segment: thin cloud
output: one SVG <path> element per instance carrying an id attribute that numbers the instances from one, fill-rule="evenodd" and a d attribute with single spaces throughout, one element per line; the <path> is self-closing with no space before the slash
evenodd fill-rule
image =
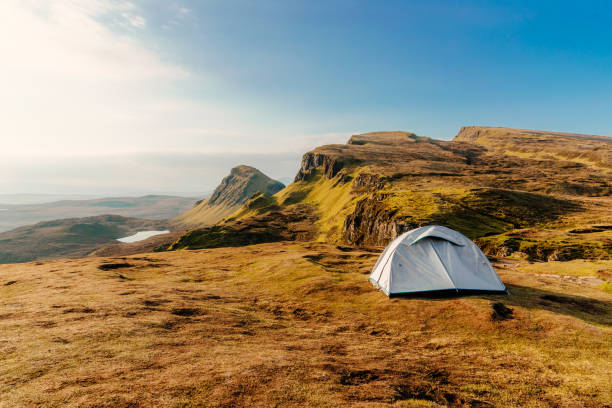
<path id="1" fill-rule="evenodd" d="M 180 16 L 186 16 L 190 14 L 191 14 L 192 10 L 188 8 L 184 7 L 179 7 L 177 11 Z"/>
<path id="2" fill-rule="evenodd" d="M 72 78 L 127 80 L 137 80 L 159 78 L 179 78 L 187 76 L 187 72 L 182 68 L 164 61 L 157 55 L 140 44 L 134 38 L 114 32 L 97 19 L 104 17 L 120 21 L 132 27 L 141 28 L 146 27 L 146 19 L 136 12 L 132 3 L 95 0 L 84 0 L 77 2 L 66 0 L 51 0 L 44 9 L 36 4 L 14 0 L 3 0 L 0 4 L 0 15 L 6 16 L 0 27 L 0 47 L 3 51 L 3 71 L 12 71 L 13 75 L 24 73 L 31 75 L 59 75 Z"/>
<path id="3" fill-rule="evenodd" d="M 146 26 L 146 22 L 145 18 L 139 15 L 137 15 L 129 13 L 121 13 L 121 16 L 132 26 L 138 28 L 143 28 Z"/>
<path id="4" fill-rule="evenodd" d="M 0 123 L 0 156 L 51 155 L 89 151 L 114 151 L 132 147 L 154 145 L 165 139 L 156 128 L 167 130 L 173 121 L 184 119 L 177 117 L 184 102 L 167 94 L 167 88 L 192 77 L 187 70 L 162 58 L 157 52 L 146 47 L 130 31 L 115 29 L 118 22 L 123 22 L 138 31 L 146 29 L 146 21 L 133 3 L 105 0 L 52 0 L 45 2 L 2 0 L 0 6 L 0 108 L 5 117 Z M 210 107 L 203 104 L 191 107 L 203 118 Z"/>

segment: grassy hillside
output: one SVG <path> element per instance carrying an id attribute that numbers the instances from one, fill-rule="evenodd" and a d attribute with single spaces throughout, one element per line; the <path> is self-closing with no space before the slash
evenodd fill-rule
<path id="1" fill-rule="evenodd" d="M 322 146 L 305 154 L 295 182 L 275 195 L 274 199 L 260 202 L 257 208 L 243 207 L 215 228 L 233 230 L 237 221 L 247 226 L 249 219 L 262 219 L 267 211 L 290 212 L 298 205 L 314 213 L 313 232 L 317 241 L 362 246 L 382 246 L 404 231 L 427 224 L 442 224 L 458 230 L 479 242 L 489 254 L 510 255 L 536 260 L 605 259 L 612 255 L 612 211 L 610 159 L 612 152 L 612 138 L 511 129 L 474 127 L 462 129 L 454 141 L 440 141 L 404 132 L 377 132 L 353 136 L 347 144 Z M 183 237 L 180 248 L 195 248 L 223 246 L 223 236 L 202 228 Z M 267 242 L 286 238 L 271 224 L 265 233 Z M 580 154 L 570 154 L 575 145 Z"/>
<path id="2" fill-rule="evenodd" d="M 0 406 L 93 407 L 281 406 L 288 407 L 368 406 L 423 407 L 465 406 L 478 407 L 605 407 L 612 399 L 610 366 L 612 362 L 612 295 L 603 291 L 597 270 L 609 270 L 609 263 L 572 262 L 583 274 L 569 274 L 554 262 L 549 269 L 531 270 L 535 265 L 510 260 L 493 264 L 510 291 L 510 296 L 484 296 L 443 299 L 389 299 L 370 285 L 366 277 L 378 253 L 319 243 L 275 243 L 244 247 L 158 253 L 118 258 L 92 258 L 0 266 Z"/>
<path id="3" fill-rule="evenodd" d="M 131 235 L 139 231 L 165 229 L 165 222 L 144 219 L 130 218 L 114 215 L 104 215 L 92 217 L 73 218 L 42 222 L 37 224 L 18 228 L 7 232 L 0 233 L 0 263 L 26 262 L 41 259 L 51 259 L 71 257 L 82 257 L 97 249 L 109 244 L 116 243 L 116 239 Z"/>

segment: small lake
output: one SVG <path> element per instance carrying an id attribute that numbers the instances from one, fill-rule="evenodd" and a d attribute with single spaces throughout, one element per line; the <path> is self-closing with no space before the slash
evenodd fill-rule
<path id="1" fill-rule="evenodd" d="M 117 239 L 117 241 L 119 241 L 123 243 L 129 243 L 141 241 L 156 235 L 166 234 L 170 232 L 169 230 L 166 230 L 162 231 L 140 231 L 135 234 L 130 236 Z"/>

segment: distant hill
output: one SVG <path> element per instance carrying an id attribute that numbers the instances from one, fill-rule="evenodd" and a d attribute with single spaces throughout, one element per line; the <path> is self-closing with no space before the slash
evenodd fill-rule
<path id="1" fill-rule="evenodd" d="M 200 201 L 194 207 L 170 221 L 176 226 L 180 228 L 192 228 L 205 226 L 214 224 L 239 209 L 253 194 L 260 192 L 266 195 L 272 195 L 284 188 L 283 184 L 270 178 L 255 168 L 243 164 L 232 169 L 229 175 L 224 178 L 219 185 L 208 199 Z"/>
<path id="2" fill-rule="evenodd" d="M 166 225 L 163 221 L 159 221 L 125 217 L 116 215 L 103 215 L 91 217 L 63 219 L 43 222 L 0 233 L 0 263 L 12 263 L 25 262 L 42 259 L 51 259 L 86 256 L 91 252 L 106 245 L 114 243 L 119 238 L 131 235 L 139 231 L 164 229 Z"/>
<path id="3" fill-rule="evenodd" d="M 407 132 L 376 132 L 352 136 L 347 144 L 321 146 L 304 155 L 295 182 L 272 197 L 254 197 L 230 218 L 213 227 L 190 232 L 182 237 L 172 248 L 198 248 L 302 238 L 334 243 L 361 246 L 383 246 L 403 231 L 427 224 L 442 224 L 458 230 L 475 240 L 490 254 L 514 254 L 534 259 L 609 258 L 612 254 L 612 169 L 611 165 L 612 141 L 609 137 L 502 128 L 466 127 L 451 141 L 437 140 Z"/>
<path id="4" fill-rule="evenodd" d="M 175 217 L 193 206 L 197 199 L 192 197 L 184 197 L 160 195 L 148 195 L 140 197 L 113 197 L 83 200 L 64 200 L 51 202 L 30 204 L 7 204 L 0 201 L 0 232 L 39 222 L 66 218 L 85 217 L 108 214 L 114 214 L 126 217 L 132 217 L 161 220 Z"/>

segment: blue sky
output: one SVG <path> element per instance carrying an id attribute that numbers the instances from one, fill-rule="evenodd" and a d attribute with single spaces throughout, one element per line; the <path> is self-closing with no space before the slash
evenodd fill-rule
<path id="1" fill-rule="evenodd" d="M 212 188 L 234 164 L 254 164 L 275 178 L 294 175 L 302 153 L 320 144 L 344 142 L 351 133 L 379 130 L 404 130 L 448 140 L 464 125 L 491 125 L 612 135 L 612 9 L 607 2 L 517 1 L 360 1 L 356 0 L 284 1 L 51 0 L 45 1 L 3 0 L 0 4 L 0 84 L 3 90 L 0 106 L 5 116 L 0 124 L 2 142 L 0 188 L 4 192 L 139 192 L 204 191 Z"/>
<path id="2" fill-rule="evenodd" d="M 312 2 L 298 1 L 243 2 L 219 1 L 186 4 L 191 10 L 187 23 L 156 30 L 154 35 L 164 37 L 164 48 L 189 71 L 217 77 L 219 81 L 191 89 L 190 97 L 218 99 L 263 113 L 262 126 L 288 122 L 297 124 L 295 131 L 319 133 L 401 128 L 440 138 L 450 138 L 461 125 L 474 123 L 612 134 L 612 124 L 609 118 L 612 84 L 612 9 L 607 3 L 550 2 L 436 1 L 343 1 Z"/>

